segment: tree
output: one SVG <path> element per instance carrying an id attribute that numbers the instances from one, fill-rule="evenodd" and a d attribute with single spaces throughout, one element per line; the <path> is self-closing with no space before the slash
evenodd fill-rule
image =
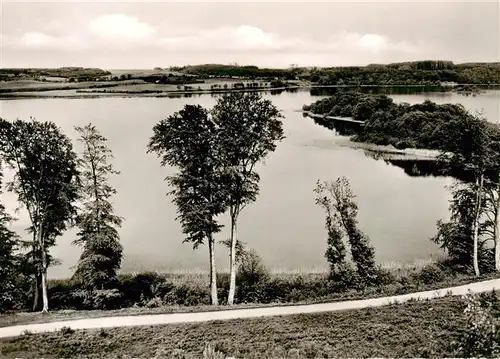
<path id="1" fill-rule="evenodd" d="M 491 162 L 493 169 L 491 179 L 492 187 L 489 192 L 489 205 L 491 216 L 488 218 L 491 222 L 493 228 L 492 232 L 494 244 L 495 270 L 500 272 L 500 132 L 499 119 L 496 125 L 492 127 L 491 134 L 492 141 L 491 142 L 491 149 L 493 156 Z"/>
<path id="2" fill-rule="evenodd" d="M 346 265 L 346 251 L 344 243 L 342 239 L 344 234 L 338 224 L 340 220 L 338 213 L 336 209 L 336 204 L 331 196 L 328 196 L 326 183 L 321 184 L 318 180 L 317 185 L 314 191 L 317 196 L 314 202 L 325 210 L 325 215 L 326 229 L 328 234 L 327 243 L 327 249 L 325 253 L 325 257 L 330 265 L 330 278 L 334 280 Z"/>
<path id="3" fill-rule="evenodd" d="M 348 180 L 344 177 L 340 177 L 334 182 L 322 182 L 318 181 L 315 193 L 317 194 L 316 203 L 325 208 L 327 216 L 327 228 L 329 232 L 329 250 L 326 255 L 333 259 L 336 267 L 342 265 L 345 257 L 343 246 L 340 239 L 343 233 L 347 236 L 350 247 L 352 259 L 355 263 L 358 275 L 364 282 L 370 284 L 375 280 L 377 275 L 374 248 L 371 246 L 369 238 L 358 228 L 357 215 L 358 208 L 351 188 Z"/>
<path id="4" fill-rule="evenodd" d="M 17 193 L 19 202 L 27 209 L 31 223 L 30 231 L 33 235 L 33 240 L 29 254 L 32 258 L 37 283 L 35 291 L 35 307 L 37 306 L 39 281 L 41 285 L 44 312 L 48 312 L 47 277 L 47 269 L 50 263 L 49 248 L 55 244 L 56 238 L 62 234 L 75 214 L 74 202 L 78 199 L 78 180 L 77 157 L 73 150 L 71 142 L 53 122 L 39 122 L 33 119 L 28 122 L 18 120 L 12 123 L 0 118 L 0 150 L 5 161 L 15 172 L 14 180 L 8 184 L 8 190 Z"/>
<path id="5" fill-rule="evenodd" d="M 437 235 L 431 239 L 447 251 L 449 263 L 454 266 L 457 270 L 463 271 L 467 271 L 474 268 L 474 235 L 476 216 L 477 190 L 474 183 L 468 183 L 456 180 L 454 184 L 450 188 L 452 196 L 450 203 L 450 210 L 451 214 L 449 222 L 438 221 L 438 230 Z M 490 224 L 483 215 L 477 225 L 478 231 L 476 239 L 477 243 L 477 260 L 480 271 L 488 269 L 487 256 L 488 251 L 487 244 Z M 485 202 L 484 196 L 480 201 Z"/>
<path id="6" fill-rule="evenodd" d="M 461 168 L 469 172 L 472 176 L 472 186 L 474 193 L 472 223 L 472 264 L 476 276 L 480 276 L 479 259 L 480 235 L 481 219 L 485 212 L 485 190 L 492 181 L 494 182 L 498 180 L 498 155 L 493 151 L 492 140 L 492 130 L 489 124 L 477 115 L 466 113 L 459 116 L 455 116 L 445 125 L 445 129 L 447 136 L 442 142 L 440 160 L 452 167 Z"/>
<path id="7" fill-rule="evenodd" d="M 79 165 L 81 176 L 80 196 L 83 201 L 83 206 L 76 219 L 76 224 L 80 230 L 74 243 L 84 247 L 73 277 L 76 281 L 83 283 L 90 289 L 107 289 L 115 280 L 121 264 L 123 247 L 120 243 L 117 227 L 121 226 L 123 219 L 114 213 L 111 197 L 118 192 L 108 184 L 109 176 L 121 174 L 109 162 L 113 157 L 112 151 L 106 146 L 107 139 L 101 135 L 94 125 L 90 123 L 83 127 L 74 127 L 80 135 L 79 142 L 83 144 L 84 149 Z"/>
<path id="8" fill-rule="evenodd" d="M 236 281 L 236 247 L 237 239 L 236 234 L 239 215 L 246 205 L 255 201 L 257 197 L 259 188 L 259 176 L 255 169 L 255 165 L 276 149 L 277 143 L 284 139 L 281 117 L 281 112 L 268 100 L 263 99 L 259 94 L 238 92 L 225 95 L 218 100 L 211 113 L 218 132 L 218 156 L 222 160 L 227 196 L 231 226 L 230 233 L 231 246 L 230 251 L 230 285 L 227 304 L 232 305 L 234 301 Z"/>
<path id="9" fill-rule="evenodd" d="M 19 245 L 18 241 L 19 239 L 16 233 L 15 233 L 8 228 L 9 223 L 12 221 L 12 217 L 6 212 L 4 205 L 0 202 L 0 312 L 12 307 L 15 303 L 15 294 L 17 290 L 16 285 L 16 279 L 19 268 L 19 258 L 16 253 Z M 3 174 L 0 167 L 0 195 L 2 192 L 2 180 Z"/>
<path id="10" fill-rule="evenodd" d="M 181 223 L 183 232 L 186 236 L 184 242 L 191 242 L 195 250 L 207 240 L 210 260 L 210 279 L 212 304 L 218 305 L 216 274 L 215 251 L 215 243 L 214 234 L 219 233 L 222 227 L 215 218 L 226 211 L 226 202 L 225 188 L 221 175 L 221 159 L 217 152 L 217 138 L 216 124 L 205 109 L 200 106 L 186 105 L 182 110 L 161 121 L 153 127 L 153 135 L 150 139 L 148 146 L 148 152 L 155 152 L 161 159 L 161 166 L 174 166 L 180 171 L 167 177 L 167 181 L 173 189 L 169 192 L 173 197 L 173 201 L 177 208 L 178 219 Z"/>

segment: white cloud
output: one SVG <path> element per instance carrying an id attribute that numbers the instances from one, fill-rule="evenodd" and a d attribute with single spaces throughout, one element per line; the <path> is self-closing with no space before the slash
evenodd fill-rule
<path id="1" fill-rule="evenodd" d="M 107 15 L 100 16 L 93 20 L 88 24 L 88 28 L 91 34 L 101 38 L 113 40 L 121 39 L 130 40 L 143 40 L 151 37 L 156 33 L 155 29 L 145 22 L 141 22 L 135 17 L 128 16 L 123 14 L 113 14 Z"/>
<path id="2" fill-rule="evenodd" d="M 28 47 L 33 47 L 46 46 L 52 44 L 58 40 L 54 38 L 42 33 L 38 32 L 29 32 L 24 34 L 21 40 L 24 45 Z"/>
<path id="3" fill-rule="evenodd" d="M 45 48 L 53 50 L 78 50 L 84 48 L 89 51 L 102 49 L 111 50 L 127 50 L 148 49 L 155 51 L 180 53 L 184 52 L 197 53 L 234 53 L 247 54 L 266 53 L 318 55 L 323 54 L 333 57 L 341 55 L 357 57 L 361 55 L 376 57 L 382 56 L 387 53 L 412 54 L 423 52 L 422 46 L 405 42 L 396 42 L 384 36 L 372 33 L 366 34 L 350 32 L 337 33 L 321 41 L 305 37 L 287 37 L 250 25 L 243 25 L 235 27 L 226 26 L 217 28 L 201 30 L 186 35 L 168 36 L 168 29 L 164 29 L 162 34 L 146 22 L 141 22 L 138 18 L 120 14 L 101 15 L 88 22 L 83 28 L 77 29 L 75 33 L 57 37 L 39 32 L 29 32 L 24 34 L 21 39 L 12 39 L 3 43 L 5 47 L 36 49 Z"/>
<path id="4" fill-rule="evenodd" d="M 37 31 L 32 31 L 24 34 L 19 38 L 7 35 L 3 35 L 3 47 L 6 49 L 10 48 L 17 49 L 30 49 L 39 50 L 43 49 L 54 50 L 80 50 L 85 48 L 85 44 L 80 38 L 73 36 L 53 36 Z"/>
<path id="5" fill-rule="evenodd" d="M 174 37 L 164 37 L 159 39 L 158 44 L 166 48 L 173 47 L 171 48 L 193 51 L 204 51 L 208 50 L 213 51 L 215 50 L 220 51 L 225 50 L 236 51 L 259 50 L 279 50 L 287 47 L 288 43 L 287 40 L 281 38 L 278 34 L 266 32 L 259 28 L 248 25 L 242 25 L 238 27 L 222 27 L 214 29 L 199 31 L 199 32 L 188 36 Z"/>

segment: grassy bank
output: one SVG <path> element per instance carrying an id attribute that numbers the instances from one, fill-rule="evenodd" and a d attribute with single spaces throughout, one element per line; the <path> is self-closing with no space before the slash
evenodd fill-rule
<path id="1" fill-rule="evenodd" d="M 466 323 L 463 313 L 464 304 L 461 298 L 447 297 L 430 301 L 411 302 L 383 307 L 330 313 L 297 315 L 281 317 L 237 320 L 163 326 L 112 329 L 89 331 L 73 331 L 68 329 L 57 332 L 38 335 L 28 334 L 18 338 L 0 341 L 3 356 L 7 358 L 59 358 L 63 357 L 94 358 L 131 358 L 135 357 L 176 358 L 202 358 L 206 343 L 211 343 L 214 348 L 228 356 L 239 358 L 313 358 L 336 357 L 454 357 L 452 343 L 464 330 Z"/>
<path id="2" fill-rule="evenodd" d="M 166 84 L 148 83 L 141 80 L 133 79 L 120 81 L 97 81 L 73 83 L 63 82 L 52 82 L 29 80 L 24 80 L 0 82 L 0 99 L 12 99 L 21 98 L 25 99 L 36 98 L 79 98 L 112 97 L 147 97 L 154 96 L 159 97 L 186 96 L 206 94 L 221 94 L 236 91 L 283 91 L 308 85 L 293 82 L 283 83 L 279 87 L 268 82 L 245 81 L 233 79 L 206 79 L 203 83 L 189 84 Z"/>
<path id="3" fill-rule="evenodd" d="M 26 297 L 26 309 L 0 315 L 0 327 L 13 325 L 85 318 L 113 316 L 172 313 L 238 309 L 301 304 L 307 304 L 372 298 L 405 294 L 414 292 L 438 289 L 466 284 L 482 280 L 497 278 L 499 274 L 492 274 L 478 277 L 441 270 L 433 263 L 425 265 L 397 267 L 389 269 L 385 281 L 378 286 L 366 287 L 347 285 L 343 287 L 338 283 L 329 282 L 326 273 L 272 274 L 268 277 L 257 279 L 239 278 L 236 298 L 237 303 L 234 307 L 220 306 L 210 306 L 208 274 L 175 274 L 143 273 L 121 276 L 115 291 L 105 291 L 86 297 L 84 292 L 68 280 L 50 281 L 49 295 L 51 310 L 49 314 L 25 312 L 31 304 L 32 297 Z M 228 286 L 228 275 L 223 273 L 219 275 L 219 296 L 223 303 L 227 296 Z"/>

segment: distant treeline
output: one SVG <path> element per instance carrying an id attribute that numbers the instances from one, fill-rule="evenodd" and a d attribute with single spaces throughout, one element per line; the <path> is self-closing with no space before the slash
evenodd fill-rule
<path id="1" fill-rule="evenodd" d="M 167 78 L 165 74 L 159 75 L 145 75 L 147 82 L 159 80 L 163 83 L 193 83 L 191 79 L 184 78 L 178 82 L 178 77 L 223 78 L 234 77 L 254 79 L 307 80 L 319 85 L 438 85 L 444 82 L 452 82 L 462 84 L 500 84 L 500 63 L 475 63 L 455 64 L 450 61 L 440 61 L 428 60 L 422 61 L 396 63 L 390 64 L 373 64 L 366 66 L 334 67 L 328 68 L 307 68 L 291 67 L 286 69 L 260 68 L 256 66 L 248 66 L 213 64 L 208 64 L 178 67 L 170 67 L 169 71 L 175 71 L 184 75 L 177 74 L 171 78 Z M 0 80 L 9 80 L 24 76 L 34 77 L 47 76 L 68 78 L 74 81 L 95 80 L 111 75 L 110 71 L 94 68 L 72 67 L 64 67 L 56 69 L 35 69 L 31 68 L 7 69 L 0 69 Z M 126 74 L 113 79 L 127 79 Z M 132 77 L 131 73 L 128 78 Z"/>
<path id="2" fill-rule="evenodd" d="M 0 79 L 9 76 L 13 76 L 17 77 L 23 75 L 33 77 L 44 76 L 68 78 L 85 79 L 89 79 L 89 80 L 106 76 L 111 75 L 111 72 L 97 68 L 71 67 L 63 67 L 59 68 L 0 68 Z"/>
<path id="3" fill-rule="evenodd" d="M 211 64 L 204 65 L 190 66 L 172 68 L 174 70 L 205 77 L 211 76 L 216 77 L 237 77 L 260 78 L 270 78 L 291 79 L 295 79 L 298 73 L 298 69 L 278 69 L 260 68 L 256 66 L 241 66 L 233 65 Z"/>
<path id="4" fill-rule="evenodd" d="M 364 126 L 359 126 L 353 139 L 360 142 L 366 142 L 381 145 L 387 145 L 391 144 L 400 149 L 408 147 L 441 150 L 445 139 L 450 138 L 451 134 L 457 134 L 461 131 L 466 131 L 472 116 L 461 104 L 446 104 L 440 105 L 428 100 L 422 103 L 411 105 L 407 103 L 395 104 L 393 100 L 385 95 L 375 95 L 346 91 L 304 106 L 303 109 L 312 113 L 332 116 L 347 117 L 364 122 Z M 500 130 L 494 125 L 484 121 L 480 122 L 493 137 L 500 138 Z M 324 122 L 330 121 L 324 118 Z M 465 142 L 464 146 L 468 146 Z"/>
<path id="5" fill-rule="evenodd" d="M 176 76 L 169 74 L 162 74 L 160 75 L 137 76 L 133 78 L 142 80 L 148 83 L 171 84 L 185 84 L 200 83 L 204 83 L 204 81 L 191 76 Z"/>
<path id="6" fill-rule="evenodd" d="M 463 84 L 496 84 L 500 83 L 500 63 L 476 63 L 458 64 L 456 65 L 449 61 L 417 61 L 413 62 L 397 63 L 385 65 L 378 65 L 374 64 L 363 67 L 337 67 L 317 69 L 313 69 L 306 77 L 311 81 L 321 85 L 356 85 L 360 84 L 385 85 L 392 85 L 417 84 L 428 85 L 439 84 L 442 82 L 453 82 Z"/>

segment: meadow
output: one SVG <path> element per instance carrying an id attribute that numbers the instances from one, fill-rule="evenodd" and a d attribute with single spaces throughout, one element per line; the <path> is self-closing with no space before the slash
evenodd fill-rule
<path id="1" fill-rule="evenodd" d="M 452 357 L 457 355 L 455 342 L 460 339 L 467 325 L 466 318 L 463 314 L 465 307 L 463 299 L 455 297 L 445 297 L 440 299 L 410 302 L 382 307 L 327 313 L 210 322 L 206 323 L 75 331 L 68 327 L 56 332 L 34 335 L 27 333 L 21 337 L 0 341 L 1 346 L 0 353 L 6 358 L 22 357 L 26 358 L 61 358 L 65 357 L 80 358 L 202 358 L 207 344 L 220 354 L 219 359 L 231 356 L 237 358 L 324 358 L 347 357 Z"/>

